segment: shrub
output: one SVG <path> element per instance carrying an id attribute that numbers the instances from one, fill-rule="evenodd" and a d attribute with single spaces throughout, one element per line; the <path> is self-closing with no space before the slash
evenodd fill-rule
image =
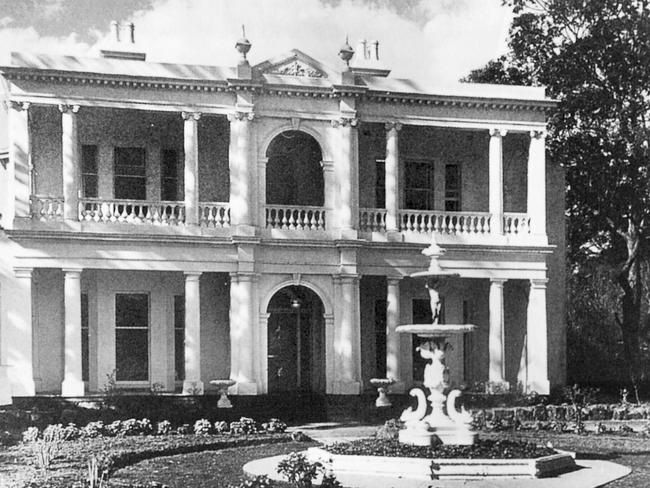
<path id="1" fill-rule="evenodd" d="M 262 423 L 262 428 L 265 432 L 270 433 L 281 433 L 285 432 L 287 428 L 287 424 L 276 418 L 272 418 L 266 423 Z"/>
<path id="2" fill-rule="evenodd" d="M 263 475 L 259 475 L 254 477 L 254 478 L 242 480 L 239 484 L 235 485 L 229 485 L 229 488 L 273 488 L 274 484 L 270 481 L 268 477 Z"/>
<path id="3" fill-rule="evenodd" d="M 85 426 L 80 429 L 80 433 L 82 438 L 95 438 L 101 436 L 105 433 L 105 424 L 101 421 L 97 421 L 95 422 L 90 422 Z"/>
<path id="4" fill-rule="evenodd" d="M 24 443 L 29 443 L 34 442 L 39 438 L 40 432 L 38 428 L 39 427 L 36 427 L 32 426 L 22 433 L 22 439 Z"/>
<path id="5" fill-rule="evenodd" d="M 194 424 L 193 429 L 195 435 L 209 435 L 212 429 L 212 425 L 210 421 L 206 419 L 198 419 Z"/>
<path id="6" fill-rule="evenodd" d="M 224 421 L 216 421 L 214 424 L 214 431 L 218 434 L 224 434 L 229 432 L 230 431 L 230 427 L 228 423 Z"/>
<path id="7" fill-rule="evenodd" d="M 109 424 L 104 427 L 104 429 L 103 434 L 109 436 L 117 436 L 122 434 L 123 432 L 122 421 L 120 420 L 116 420 Z"/>
<path id="8" fill-rule="evenodd" d="M 150 420 L 146 418 L 137 421 L 137 425 L 139 432 L 140 435 L 148 435 L 154 433 L 153 425 L 152 424 Z"/>
<path id="9" fill-rule="evenodd" d="M 183 424 L 177 428 L 177 434 L 182 435 L 186 435 L 191 433 L 191 428 L 189 424 Z"/>
<path id="10" fill-rule="evenodd" d="M 278 463 L 277 472 L 283 476 L 296 488 L 308 488 L 312 487 L 312 482 L 324 469 L 323 465 L 318 462 L 310 462 L 304 454 L 294 452 L 284 458 Z"/>
<path id="11" fill-rule="evenodd" d="M 121 423 L 121 427 L 119 431 L 119 435 L 129 436 L 133 436 L 141 434 L 140 426 L 137 420 L 133 418 L 130 419 L 125 420 Z"/>
<path id="12" fill-rule="evenodd" d="M 172 430 L 171 424 L 172 423 L 166 420 L 165 420 L 158 422 L 156 428 L 156 434 L 159 435 L 166 435 L 170 434 Z"/>
<path id="13" fill-rule="evenodd" d="M 63 434 L 65 441 L 70 441 L 75 440 L 81 437 L 81 429 L 73 423 L 68 423 L 63 429 L 64 433 Z"/>
<path id="14" fill-rule="evenodd" d="M 257 433 L 259 430 L 258 424 L 251 418 L 241 417 L 239 421 L 230 423 L 230 432 L 235 435 L 240 434 L 250 434 Z"/>

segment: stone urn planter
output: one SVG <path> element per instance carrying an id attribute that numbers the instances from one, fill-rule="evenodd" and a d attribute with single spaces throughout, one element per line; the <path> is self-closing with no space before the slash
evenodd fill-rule
<path id="1" fill-rule="evenodd" d="M 378 393 L 378 397 L 375 401 L 375 406 L 379 408 L 384 407 L 389 407 L 393 405 L 390 400 L 386 394 L 389 386 L 395 383 L 395 380 L 392 378 L 374 378 L 369 381 L 373 386 L 377 388 Z"/>
<path id="2" fill-rule="evenodd" d="M 234 385 L 236 382 L 230 379 L 219 379 L 215 380 L 211 380 L 210 383 L 216 386 L 220 394 L 220 397 L 217 403 L 217 408 L 232 408 L 232 405 L 227 395 L 227 391 L 229 387 Z"/>

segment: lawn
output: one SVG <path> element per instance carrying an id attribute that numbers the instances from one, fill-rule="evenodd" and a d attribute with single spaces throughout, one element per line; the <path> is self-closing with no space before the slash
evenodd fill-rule
<path id="1" fill-rule="evenodd" d="M 204 488 L 238 483 L 241 478 L 243 465 L 250 460 L 304 450 L 316 443 L 310 442 L 296 442 L 286 435 L 228 436 L 184 436 L 175 435 L 171 436 L 148 436 L 94 439 L 65 442 L 50 471 L 50 481 L 57 481 L 53 486 L 70 486 L 65 481 L 82 481 L 84 474 L 85 465 L 89 455 L 110 451 L 121 455 L 121 468 L 114 473 L 112 480 L 122 484 L 159 482 L 174 488 Z M 608 460 L 631 467 L 633 471 L 631 475 L 606 486 L 610 488 L 626 488 L 647 486 L 650 475 L 650 438 L 630 435 L 582 435 L 524 431 L 481 433 L 481 437 L 487 439 L 504 439 L 534 442 L 543 445 L 550 441 L 554 447 L 576 451 L 579 458 Z M 9 448 L 0 448 L 0 487 L 21 486 L 27 481 L 39 476 L 33 465 L 33 452 L 29 446 L 19 445 Z M 34 484 L 35 488 L 46 484 Z M 178 453 L 173 455 L 166 455 L 170 452 Z"/>

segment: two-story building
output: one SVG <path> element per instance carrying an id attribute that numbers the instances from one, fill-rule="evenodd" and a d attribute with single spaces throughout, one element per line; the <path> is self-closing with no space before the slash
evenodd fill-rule
<path id="1" fill-rule="evenodd" d="M 565 351 L 564 284 L 564 184 L 561 170 L 545 160 L 546 113 L 553 104 L 542 88 L 465 84 L 438 87 L 390 77 L 390 70 L 379 64 L 378 43 L 360 44 L 350 66 L 333 69 L 297 50 L 252 66 L 245 60 L 250 44 L 243 38 L 236 45 L 243 57 L 236 67 L 152 63 L 127 40 L 90 58 L 13 53 L 9 66 L 1 67 L 6 115 L 7 156 L 0 167 L 0 405 L 13 397 L 51 393 L 75 397 L 100 392 L 113 379 L 120 388 L 202 394 L 213 378 L 233 378 L 232 394 L 251 395 L 304 391 L 332 395 L 357 395 L 369 388 L 369 378 L 389 376 L 398 380 L 394 392 L 404 391 L 420 376 L 412 337 L 395 334 L 397 324 L 431 321 L 429 303 L 423 281 L 408 277 L 429 264 L 421 252 L 434 239 L 446 252 L 442 265 L 460 274 L 443 289 L 443 321 L 477 324 L 477 331 L 456 342 L 450 361 L 453 383 L 492 382 L 544 393 L 564 380 Z M 347 60 L 353 51 L 344 45 L 340 55 Z"/>

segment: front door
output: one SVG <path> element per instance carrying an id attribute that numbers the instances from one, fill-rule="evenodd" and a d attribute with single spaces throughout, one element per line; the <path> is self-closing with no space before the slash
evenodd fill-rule
<path id="1" fill-rule="evenodd" d="M 286 311 L 282 310 L 275 311 L 270 314 L 268 325 L 268 354 L 269 392 L 298 391 L 309 391 L 311 387 L 311 361 L 310 357 L 311 343 L 311 332 L 312 326 L 309 311 L 299 309 Z"/>

